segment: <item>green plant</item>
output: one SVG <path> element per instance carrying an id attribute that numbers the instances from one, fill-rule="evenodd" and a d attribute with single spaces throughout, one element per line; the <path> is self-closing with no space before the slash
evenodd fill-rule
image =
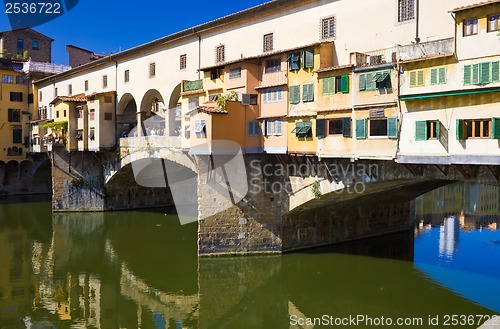
<path id="1" fill-rule="evenodd" d="M 317 179 L 311 186 L 312 191 L 315 198 L 316 199 L 320 199 L 322 195 L 320 187 L 320 183 Z"/>
<path id="2" fill-rule="evenodd" d="M 28 58 L 29 60 L 29 55 L 28 51 L 24 51 L 23 54 L 23 59 L 27 60 Z"/>
<path id="3" fill-rule="evenodd" d="M 41 125 L 40 128 L 45 129 L 51 128 L 57 135 L 65 136 L 68 130 L 68 121 L 64 120 L 66 121 L 51 122 Z"/>
<path id="4" fill-rule="evenodd" d="M 234 91 L 230 91 L 232 92 L 228 95 L 223 94 L 219 95 L 216 101 L 217 107 L 222 110 L 225 111 L 227 108 L 227 104 L 229 101 L 233 101 L 238 100 L 238 94 Z"/>

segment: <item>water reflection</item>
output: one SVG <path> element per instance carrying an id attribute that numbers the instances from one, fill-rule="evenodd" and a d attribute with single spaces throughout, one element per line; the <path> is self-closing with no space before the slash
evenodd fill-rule
<path id="1" fill-rule="evenodd" d="M 74 214 L 50 214 L 50 203 L 0 205 L 0 328 L 223 328 L 290 328 L 290 317 L 320 317 L 325 314 L 340 317 L 361 314 L 373 317 L 423 317 L 440 314 L 492 314 L 500 311 L 498 297 L 500 265 L 493 261 L 500 258 L 499 231 L 461 231 L 458 249 L 460 215 L 442 216 L 435 228 L 425 226 L 431 223 L 428 212 L 419 213 L 427 223 L 415 232 L 408 232 L 387 237 L 276 257 L 197 259 L 197 223 L 181 226 L 175 216 L 165 211 Z"/>

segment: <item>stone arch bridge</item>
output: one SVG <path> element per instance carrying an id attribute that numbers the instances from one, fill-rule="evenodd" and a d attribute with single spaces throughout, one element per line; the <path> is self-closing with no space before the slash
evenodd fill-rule
<path id="1" fill-rule="evenodd" d="M 177 138 L 138 137 L 122 139 L 119 151 L 101 152 L 79 152 L 75 155 L 55 148 L 52 153 L 53 177 L 53 211 L 100 211 L 175 205 L 178 212 L 188 216 L 180 221 L 186 223 L 198 220 L 198 248 L 200 255 L 235 253 L 278 253 L 408 230 L 415 224 L 412 200 L 421 194 L 456 181 L 469 181 L 500 186 L 500 167 L 481 165 L 431 165 L 401 164 L 391 161 L 361 160 L 352 162 L 348 159 L 319 159 L 315 157 L 256 154 L 239 155 L 243 164 L 235 176 L 226 172 L 218 176 L 210 173 L 216 169 L 211 155 L 193 155 L 183 150 Z M 218 178 L 223 182 L 216 188 L 210 183 Z M 183 183 L 183 189 L 173 189 L 178 183 Z M 243 194 L 241 187 L 245 183 L 247 188 Z"/>

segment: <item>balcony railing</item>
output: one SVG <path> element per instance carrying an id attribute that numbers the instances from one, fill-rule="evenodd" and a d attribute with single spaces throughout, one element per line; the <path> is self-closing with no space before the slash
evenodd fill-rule
<path id="1" fill-rule="evenodd" d="M 167 136 L 169 137 L 161 136 L 148 136 L 144 137 L 138 137 L 120 138 L 120 148 L 124 149 L 125 148 L 133 149 L 137 149 L 137 151 L 151 149 L 174 148 L 181 148 L 181 137 L 177 136 Z"/>
<path id="2" fill-rule="evenodd" d="M 368 52 L 360 53 L 359 52 L 351 53 L 350 63 L 358 67 L 370 66 L 374 66 L 382 64 L 392 63 L 397 61 L 396 52 L 396 47 L 389 47 L 389 48 L 372 51 Z"/>
<path id="3" fill-rule="evenodd" d="M 203 80 L 199 79 L 201 80 L 188 81 L 184 81 L 183 84 L 183 92 L 187 92 L 197 90 L 202 90 L 203 88 Z"/>
<path id="4" fill-rule="evenodd" d="M 416 60 L 421 59 L 431 58 L 440 56 L 453 55 L 454 53 L 454 38 L 448 38 L 439 40 L 400 46 L 397 47 L 397 58 L 402 61 Z"/>
<path id="5" fill-rule="evenodd" d="M 61 64 L 57 64 L 38 62 L 29 61 L 24 63 L 23 67 L 23 71 L 26 73 L 31 73 L 35 72 L 40 73 L 46 73 L 55 74 L 64 72 L 70 70 L 71 68 L 70 66 L 66 66 Z"/>
<path id="6" fill-rule="evenodd" d="M 287 84 L 287 75 L 286 71 L 276 71 L 278 72 L 266 73 L 262 74 L 261 81 L 259 87 L 263 88 L 268 87 L 277 86 Z"/>

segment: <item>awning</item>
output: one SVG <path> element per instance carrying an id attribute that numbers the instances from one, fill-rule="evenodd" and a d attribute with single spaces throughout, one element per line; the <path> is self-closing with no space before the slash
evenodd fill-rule
<path id="1" fill-rule="evenodd" d="M 196 133 L 201 133 L 205 127 L 206 125 L 206 123 L 204 122 L 200 122 L 196 123 L 193 129 L 193 132 Z"/>
<path id="2" fill-rule="evenodd" d="M 401 96 L 400 99 L 402 101 L 418 99 L 434 98 L 441 97 L 446 97 L 464 95 L 469 95 L 487 93 L 500 92 L 500 88 L 493 88 L 489 89 L 466 90 L 451 91 L 447 92 L 424 94 L 415 95 Z"/>

